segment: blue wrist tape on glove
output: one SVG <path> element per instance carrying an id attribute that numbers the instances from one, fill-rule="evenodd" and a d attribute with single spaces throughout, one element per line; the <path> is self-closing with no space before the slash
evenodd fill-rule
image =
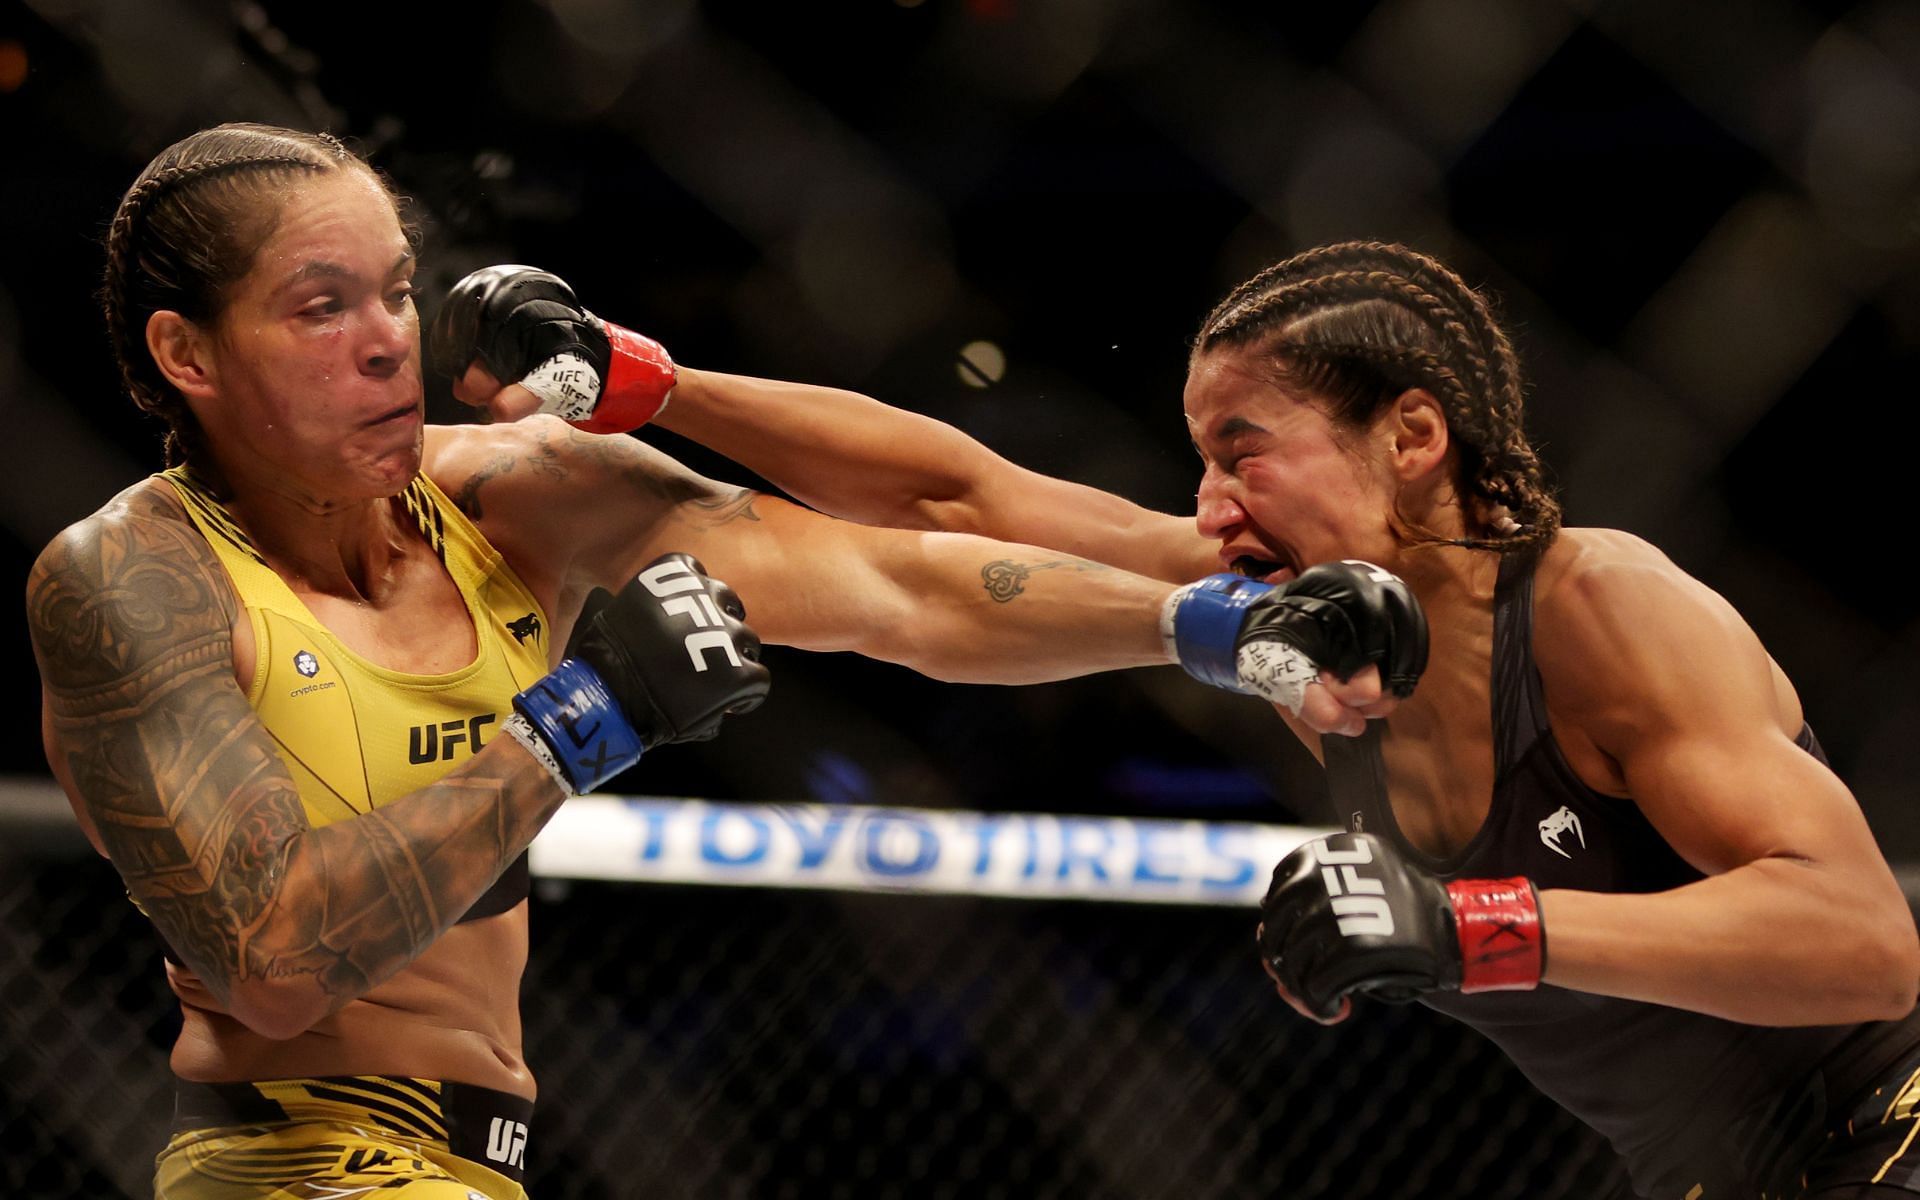
<path id="1" fill-rule="evenodd" d="M 544 678 L 514 698 L 514 707 L 532 723 L 550 748 L 578 794 L 590 792 L 639 760 L 646 747 L 595 669 L 584 662 L 569 658 Z"/>
<path id="2" fill-rule="evenodd" d="M 1231 574 L 1214 574 L 1185 587 L 1177 599 L 1174 616 L 1174 635 L 1176 654 L 1181 666 L 1193 677 L 1216 687 L 1245 694 L 1252 694 L 1238 679 L 1236 643 L 1249 605 L 1273 590 L 1272 586 Z"/>

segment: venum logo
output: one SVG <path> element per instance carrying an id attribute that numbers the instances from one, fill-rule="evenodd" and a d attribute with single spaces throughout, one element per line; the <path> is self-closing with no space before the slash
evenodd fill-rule
<path id="1" fill-rule="evenodd" d="M 538 639 L 541 632 L 541 623 L 537 613 L 529 612 L 522 617 L 506 622 L 505 626 L 507 630 L 515 639 L 517 644 L 524 644 L 529 638 Z"/>
<path id="2" fill-rule="evenodd" d="M 510 1165 L 517 1168 L 524 1168 L 524 1152 L 528 1131 L 525 1124 L 505 1118 L 493 1117 L 490 1124 L 485 1154 L 489 1160 Z"/>
<path id="3" fill-rule="evenodd" d="M 293 661 L 296 671 L 304 677 L 311 678 L 317 675 L 320 669 L 320 665 L 315 655 L 304 649 L 294 655 Z"/>
<path id="4" fill-rule="evenodd" d="M 482 749 L 481 728 L 497 720 L 494 713 L 483 713 L 464 720 L 459 719 L 413 726 L 409 730 L 409 761 L 416 765 L 452 759 L 461 745 L 470 746 L 470 752 Z"/>
<path id="5" fill-rule="evenodd" d="M 1322 876 L 1340 932 L 1345 937 L 1370 935 L 1388 937 L 1395 931 L 1392 912 L 1384 896 L 1385 888 L 1381 880 L 1360 874 L 1355 868 L 1373 862 L 1370 845 L 1364 840 L 1357 840 L 1351 849 L 1336 849 L 1324 843 L 1314 844 L 1312 853 L 1322 869 Z"/>
<path id="6" fill-rule="evenodd" d="M 696 671 L 705 672 L 710 668 L 703 655 L 710 650 L 719 650 L 733 667 L 743 665 L 716 604 L 706 591 L 701 578 L 685 562 L 670 560 L 656 564 L 639 574 L 638 579 L 652 595 L 661 600 L 662 609 L 671 614 L 686 616 L 704 631 L 685 636 L 683 642 Z"/>
<path id="7" fill-rule="evenodd" d="M 1562 857 L 1570 859 L 1571 855 L 1560 843 L 1561 835 L 1572 832 L 1580 849 L 1585 849 L 1584 833 L 1579 817 L 1567 806 L 1563 805 L 1559 810 L 1539 822 L 1541 840 L 1546 847 Z"/>

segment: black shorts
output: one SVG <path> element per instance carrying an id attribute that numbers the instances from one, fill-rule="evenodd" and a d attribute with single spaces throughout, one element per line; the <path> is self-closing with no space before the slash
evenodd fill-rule
<path id="1" fill-rule="evenodd" d="M 1878 1086 L 1852 1107 L 1807 1165 L 1799 1195 L 1804 1200 L 1866 1200 L 1870 1198 L 1920 1195 L 1920 1122 L 1920 1051 L 1915 1051 L 1884 1073 Z"/>

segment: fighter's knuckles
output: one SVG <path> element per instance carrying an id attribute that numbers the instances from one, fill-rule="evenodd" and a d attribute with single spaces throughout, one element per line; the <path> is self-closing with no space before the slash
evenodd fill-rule
<path id="1" fill-rule="evenodd" d="M 1325 686 L 1313 686 L 1306 689 L 1299 714 L 1300 720 L 1316 732 L 1325 735 L 1354 736 L 1364 731 L 1365 719 L 1354 709 L 1342 704 Z"/>
<path id="2" fill-rule="evenodd" d="M 1359 709 L 1381 699 L 1383 690 L 1379 668 L 1369 664 L 1343 681 L 1329 672 L 1321 672 L 1320 683 L 1325 694 L 1341 706 L 1351 709 Z"/>

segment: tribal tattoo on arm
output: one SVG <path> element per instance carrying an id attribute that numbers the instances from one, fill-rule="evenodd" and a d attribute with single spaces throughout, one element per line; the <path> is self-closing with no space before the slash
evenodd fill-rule
<path id="1" fill-rule="evenodd" d="M 514 431 L 521 437 L 494 452 L 450 493 L 458 507 L 469 517 L 478 521 L 486 516 L 481 493 L 496 480 L 512 474 L 524 463 L 532 475 L 564 486 L 581 497 L 602 495 L 609 484 L 629 489 L 635 499 L 665 507 L 712 499 L 713 486 L 633 437 L 589 434 L 561 425 L 555 430 L 547 422 L 531 420 L 519 423 Z"/>
<path id="2" fill-rule="evenodd" d="M 236 602 L 216 557 L 176 504 L 150 494 L 113 507 L 70 529 L 42 554 L 29 580 L 28 617 L 60 754 L 114 864 L 171 947 L 225 1005 L 245 981 L 307 978 L 337 1007 L 403 967 L 458 917 L 520 851 L 561 798 L 542 768 L 523 755 L 478 757 L 457 775 L 376 811 L 319 829 L 311 829 L 293 780 L 234 678 L 231 631 Z"/>

